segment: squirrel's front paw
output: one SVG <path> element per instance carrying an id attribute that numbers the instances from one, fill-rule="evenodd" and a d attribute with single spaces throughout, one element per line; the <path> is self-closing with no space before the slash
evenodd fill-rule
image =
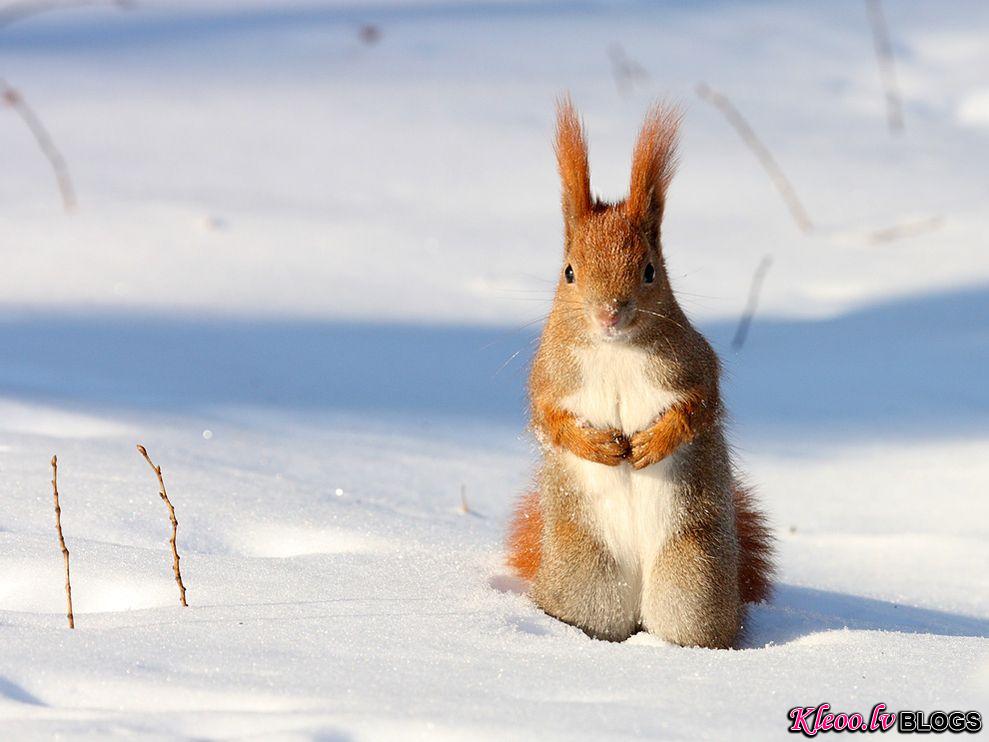
<path id="1" fill-rule="evenodd" d="M 634 469 L 639 470 L 656 463 L 670 455 L 675 447 L 670 445 L 670 441 L 664 436 L 652 429 L 648 429 L 634 434 L 631 438 L 629 460 Z"/>
<path id="2" fill-rule="evenodd" d="M 608 466 L 617 466 L 630 455 L 630 441 L 617 429 L 582 428 L 584 443 L 577 452 L 581 457 Z"/>

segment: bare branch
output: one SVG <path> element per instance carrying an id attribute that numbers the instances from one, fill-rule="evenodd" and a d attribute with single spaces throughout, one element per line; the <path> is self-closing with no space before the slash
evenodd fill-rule
<path id="1" fill-rule="evenodd" d="M 57 456 L 53 455 L 51 460 L 52 474 L 51 482 L 53 491 L 56 530 L 61 551 L 64 559 L 65 575 L 65 586 L 67 605 L 67 617 L 69 629 L 74 629 L 74 617 L 71 592 L 69 553 L 63 537 L 60 518 L 61 514 L 57 484 Z"/>
<path id="2" fill-rule="evenodd" d="M 864 0 L 868 13 L 879 70 L 881 83 L 885 94 L 888 128 L 891 133 L 896 134 L 903 130 L 904 122 L 901 97 L 896 77 L 892 45 L 882 6 L 881 0 Z"/>
<path id="3" fill-rule="evenodd" d="M 620 95 L 626 97 L 631 93 L 638 82 L 648 80 L 648 73 L 645 68 L 634 59 L 627 55 L 623 46 L 617 41 L 608 46 L 608 55 L 611 62 L 611 68 L 616 87 Z"/>
<path id="4" fill-rule="evenodd" d="M 19 91 L 8 85 L 6 81 L 0 78 L 0 101 L 9 106 L 21 117 L 34 137 L 40 149 L 51 165 L 54 172 L 65 210 L 70 211 L 75 207 L 76 201 L 73 187 L 67 165 L 62 155 L 55 145 L 47 130 L 32 108 L 28 105 Z"/>
<path id="5" fill-rule="evenodd" d="M 874 244 L 879 244 L 916 236 L 937 230 L 944 224 L 944 218 L 938 215 L 914 221 L 897 224 L 887 228 L 875 230 L 868 235 L 869 243 Z"/>
<path id="6" fill-rule="evenodd" d="M 762 143 L 746 120 L 726 96 L 714 90 L 704 83 L 699 83 L 696 88 L 697 95 L 719 109 L 748 147 L 753 152 L 779 192 L 798 227 L 805 233 L 809 233 L 814 229 L 813 224 L 797 195 L 795 189 L 766 146 Z"/>
<path id="7" fill-rule="evenodd" d="M 19 0 L 0 7 L 0 30 L 12 24 L 40 14 L 56 10 L 67 9 L 97 5 L 109 5 L 117 7 L 123 10 L 132 8 L 135 4 L 132 0 Z"/>
<path id="8" fill-rule="evenodd" d="M 153 463 L 144 445 L 137 444 L 137 449 L 147 462 L 155 474 L 159 485 L 159 495 L 165 504 L 169 515 L 172 528 L 170 543 L 173 559 L 173 570 L 180 594 L 180 601 L 182 606 L 187 606 L 186 591 L 181 576 L 179 563 L 180 557 L 177 551 L 176 540 L 178 523 L 176 518 L 174 509 L 168 497 L 163 480 L 161 468 Z"/>
<path id="9" fill-rule="evenodd" d="M 732 349 L 737 353 L 743 346 L 757 308 L 761 290 L 766 275 L 772 263 L 772 255 L 767 255 L 762 258 L 753 275 L 750 285 L 749 295 L 746 306 L 741 317 L 734 337 L 731 344 Z"/>

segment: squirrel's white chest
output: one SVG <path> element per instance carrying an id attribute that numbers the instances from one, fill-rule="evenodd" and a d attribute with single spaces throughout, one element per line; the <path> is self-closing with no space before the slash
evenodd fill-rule
<path id="1" fill-rule="evenodd" d="M 659 385 L 655 379 L 654 359 L 648 351 L 635 346 L 615 342 L 598 344 L 576 350 L 575 354 L 581 373 L 581 385 L 575 392 L 563 400 L 562 406 L 595 427 L 615 427 L 629 435 L 646 428 L 663 412 L 676 401 L 677 395 Z"/>
<path id="2" fill-rule="evenodd" d="M 564 456 L 582 491 L 589 524 L 603 544 L 626 570 L 630 580 L 640 580 L 664 544 L 675 521 L 676 487 L 670 475 L 673 456 L 638 472 L 626 463 L 613 467 L 591 462 L 567 452 Z M 678 395 L 657 382 L 653 359 L 646 351 L 625 344 L 610 343 L 576 351 L 582 377 L 581 387 L 561 402 L 565 408 L 595 427 L 614 427 L 629 435 L 647 428 L 678 399 Z"/>

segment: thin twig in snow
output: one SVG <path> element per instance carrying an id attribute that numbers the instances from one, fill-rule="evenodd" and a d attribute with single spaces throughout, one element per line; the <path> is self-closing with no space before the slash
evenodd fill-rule
<path id="1" fill-rule="evenodd" d="M 147 462 L 156 475 L 159 486 L 159 495 L 165 504 L 169 515 L 172 528 L 172 533 L 170 541 L 173 559 L 173 570 L 180 594 L 180 601 L 182 606 L 187 606 L 186 595 L 186 589 L 183 583 L 179 567 L 180 558 L 177 550 L 176 541 L 178 523 L 176 518 L 174 509 L 168 497 L 163 480 L 161 468 L 153 463 L 144 445 L 137 444 L 137 449 Z"/>
<path id="2" fill-rule="evenodd" d="M 766 275 L 772 263 L 772 255 L 767 255 L 762 258 L 753 275 L 750 286 L 749 296 L 734 337 L 731 344 L 732 349 L 737 353 L 743 346 L 756 311 L 761 290 Z"/>
<path id="3" fill-rule="evenodd" d="M 813 223 L 798 197 L 792 184 L 786 176 L 767 147 L 762 142 L 746 120 L 726 96 L 710 87 L 705 83 L 699 83 L 696 88 L 697 95 L 718 108 L 743 141 L 755 155 L 779 192 L 798 227 L 805 233 L 810 233 L 813 229 Z"/>
<path id="4" fill-rule="evenodd" d="M 903 130 L 904 124 L 901 96 L 899 90 L 895 70 L 893 51 L 888 29 L 883 10 L 880 0 L 865 0 L 869 18 L 881 81 L 885 96 L 888 128 L 891 133 L 896 134 Z"/>
<path id="5" fill-rule="evenodd" d="M 466 493 L 466 485 L 462 483 L 460 489 L 461 501 L 460 512 L 465 515 L 470 514 L 470 509 L 467 502 Z"/>
<path id="6" fill-rule="evenodd" d="M 74 629 L 74 617 L 71 592 L 69 553 L 63 537 L 60 518 L 61 514 L 57 484 L 57 456 L 53 455 L 51 459 L 52 475 L 51 481 L 53 492 L 56 530 L 61 551 L 64 559 L 65 575 L 65 586 L 67 605 L 67 617 L 69 629 Z"/>
<path id="7" fill-rule="evenodd" d="M 19 91 L 12 87 L 0 77 L 0 99 L 20 116 L 34 137 L 40 149 L 49 162 L 54 172 L 65 210 L 70 211 L 74 208 L 76 201 L 73 187 L 67 165 L 62 155 L 55 145 L 47 130 L 32 108 L 28 105 Z"/>

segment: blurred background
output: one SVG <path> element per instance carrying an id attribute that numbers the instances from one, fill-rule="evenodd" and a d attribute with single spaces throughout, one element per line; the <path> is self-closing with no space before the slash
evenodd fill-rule
<path id="1" fill-rule="evenodd" d="M 892 130 L 867 7 L 861 0 L 800 8 L 783 3 L 620 3 L 409 2 L 396 4 L 205 2 L 14 2 L 0 9 L 3 77 L 36 111 L 67 162 L 79 207 L 63 219 L 51 172 L 24 123 L 8 110 L 1 119 L 6 263 L 2 287 L 5 304 L 210 310 L 241 314 L 505 323 L 529 317 L 509 291 L 543 290 L 556 269 L 560 241 L 556 181 L 550 142 L 554 98 L 568 89 L 584 114 L 592 145 L 594 186 L 604 197 L 620 198 L 625 192 L 630 148 L 646 105 L 659 96 L 685 107 L 683 161 L 667 228 L 669 257 L 685 291 L 714 297 L 694 304 L 697 317 L 734 316 L 745 302 L 748 277 L 764 253 L 777 258 L 761 304 L 769 313 L 818 317 L 887 297 L 973 284 L 987 276 L 979 236 L 987 188 L 982 161 L 989 115 L 983 3 L 892 3 L 886 10 L 900 123 Z M 695 94 L 700 81 L 728 95 L 790 179 L 814 227 L 804 236 L 755 158 L 720 112 Z M 906 223 L 927 227 L 911 239 L 877 239 L 876 232 Z"/>
<path id="2" fill-rule="evenodd" d="M 0 714 L 10 735 L 122 732 L 196 736 L 298 732 L 306 740 L 446 731 L 452 736 L 665 736 L 725 738 L 781 733 L 789 706 L 827 700 L 847 710 L 978 707 L 989 691 L 989 506 L 984 495 L 989 478 L 989 224 L 989 3 L 847 0 L 823 3 L 602 1 L 0 0 L 0 637 Z M 633 141 L 650 102 L 666 98 L 684 109 L 681 155 L 664 226 L 664 253 L 683 308 L 721 353 L 738 461 L 760 492 L 780 543 L 780 585 L 773 603 L 752 609 L 742 652 L 714 656 L 670 647 L 596 644 L 538 612 L 504 572 L 501 538 L 514 498 L 527 487 L 537 455 L 525 431 L 525 373 L 561 267 L 562 231 L 552 140 L 555 98 L 568 91 L 583 115 L 590 143 L 592 189 L 607 200 L 625 196 Z M 190 610 L 178 616 L 156 487 L 132 446 L 142 441 L 163 467 L 178 514 Z M 80 641 L 65 639 L 60 555 L 53 549 L 48 461 L 59 453 L 66 537 L 72 550 Z"/>
<path id="3" fill-rule="evenodd" d="M 802 6 L 783 3 L 407 2 L 22 2 L 0 5 L 0 67 L 7 105 L 0 109 L 3 344 L 11 353 L 0 375 L 6 387 L 36 387 L 45 357 L 28 369 L 17 367 L 50 347 L 40 328 L 67 329 L 58 346 L 76 357 L 75 372 L 36 391 L 74 397 L 88 392 L 141 402 L 132 364 L 140 365 L 179 398 L 228 394 L 234 401 L 332 403 L 363 395 L 370 372 L 385 407 L 419 393 L 433 405 L 467 403 L 505 409 L 524 374 L 527 341 L 548 309 L 561 249 L 558 187 L 551 145 L 554 99 L 568 90 L 583 113 L 590 138 L 593 188 L 606 199 L 624 196 L 632 142 L 645 109 L 656 97 L 675 101 L 685 109 L 682 155 L 664 235 L 671 274 L 687 312 L 727 345 L 751 301 L 756 302 L 752 344 L 776 331 L 811 354 L 824 342 L 829 381 L 851 366 L 900 379 L 912 397 L 935 376 L 969 373 L 951 348 L 911 347 L 921 337 L 971 355 L 970 332 L 984 349 L 986 168 L 989 127 L 989 47 L 983 41 L 989 14 L 983 3 L 844 2 Z M 937 414 L 983 423 L 987 397 L 955 396 L 957 383 L 938 383 Z M 384 358 L 399 356 L 415 370 L 409 383 L 377 377 Z M 826 416 L 844 416 L 847 388 L 808 402 Z M 874 375 L 854 405 L 873 406 L 888 382 Z M 484 328 L 524 329 L 482 353 Z M 912 352 L 887 364 L 904 342 Z M 432 358 L 411 358 L 424 342 Z M 221 390 L 210 382 L 222 365 Z M 788 406 L 773 416 L 803 413 Z M 790 368 L 776 382 L 795 381 Z"/>

